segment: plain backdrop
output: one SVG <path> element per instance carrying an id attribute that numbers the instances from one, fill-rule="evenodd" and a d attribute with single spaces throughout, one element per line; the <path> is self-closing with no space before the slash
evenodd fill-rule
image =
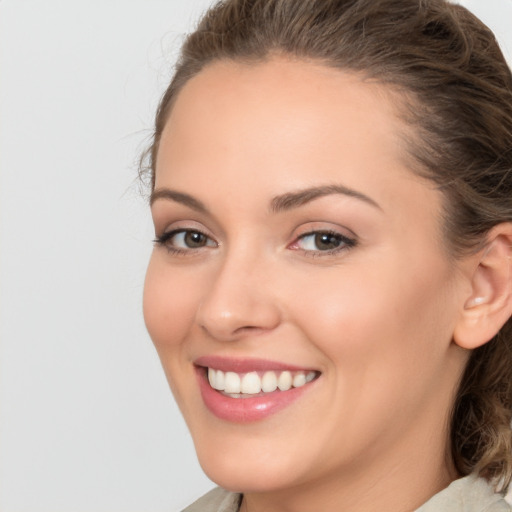
<path id="1" fill-rule="evenodd" d="M 167 82 L 183 33 L 191 28 L 209 0 L 91 0 L 84 2 L 65 0 L 0 0 L 0 508 L 1 512 L 176 512 L 214 485 L 200 471 L 187 430 L 172 399 L 157 358 L 143 324 L 141 302 L 144 275 L 153 237 L 148 209 L 137 184 L 137 158 L 147 142 L 157 101 Z M 509 58 L 512 53 L 512 0 L 469 0 L 464 2 L 495 30 Z"/>

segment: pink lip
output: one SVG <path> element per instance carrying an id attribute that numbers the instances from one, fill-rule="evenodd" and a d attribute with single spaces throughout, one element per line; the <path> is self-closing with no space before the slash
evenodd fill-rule
<path id="1" fill-rule="evenodd" d="M 310 368 L 301 367 L 263 359 L 246 359 L 230 358 L 218 356 L 203 356 L 195 360 L 194 365 L 199 366 L 213 368 L 226 372 L 226 371 L 230 371 L 238 373 L 247 373 L 253 371 L 283 371 L 287 370 L 292 371 L 310 371 Z"/>
<path id="2" fill-rule="evenodd" d="M 229 359 L 216 357 L 202 357 L 195 361 L 198 380 L 202 398 L 207 408 L 218 418 L 236 423 L 247 423 L 262 420 L 292 404 L 311 388 L 315 381 L 310 382 L 304 386 L 284 391 L 277 391 L 260 396 L 256 396 L 249 398 L 231 398 L 214 389 L 209 385 L 205 366 L 225 371 L 234 371 L 238 373 L 245 373 L 251 371 L 288 370 L 292 371 L 305 370 L 297 367 L 269 361 L 252 359 L 246 360 Z"/>

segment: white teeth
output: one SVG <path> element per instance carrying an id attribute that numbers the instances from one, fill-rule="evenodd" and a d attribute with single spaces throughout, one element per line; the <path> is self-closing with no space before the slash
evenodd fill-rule
<path id="1" fill-rule="evenodd" d="M 267 371 L 261 376 L 255 371 L 244 374 L 241 374 L 208 368 L 208 380 L 212 388 L 230 395 L 236 398 L 241 396 L 233 396 L 236 395 L 255 395 L 262 392 L 267 393 L 273 392 L 278 389 L 281 391 L 287 391 L 293 388 L 301 387 L 310 382 L 316 377 L 316 371 L 311 371 L 307 373 L 301 371 L 297 372 L 285 371 L 280 372 L 272 371 Z"/>
<path id="2" fill-rule="evenodd" d="M 261 380 L 261 390 L 265 392 L 272 392 L 276 390 L 277 388 L 277 377 L 274 371 L 266 371 Z"/>
<path id="3" fill-rule="evenodd" d="M 231 372 L 227 372 L 225 375 L 225 383 L 224 392 L 234 394 L 240 393 L 241 381 L 240 377 L 237 373 Z"/>
<path id="4" fill-rule="evenodd" d="M 225 383 L 225 376 L 224 372 L 210 368 L 208 368 L 208 380 L 211 387 L 217 390 L 224 390 L 225 386 L 224 381 Z"/>
<path id="5" fill-rule="evenodd" d="M 287 371 L 283 371 L 278 378 L 277 385 L 278 383 L 278 388 L 282 391 L 286 391 L 290 389 L 291 389 L 293 381 L 292 378 L 291 372 Z"/>
<path id="6" fill-rule="evenodd" d="M 215 377 L 216 371 L 210 368 L 208 368 L 208 379 L 211 387 L 215 389 L 216 389 L 215 381 Z"/>
<path id="7" fill-rule="evenodd" d="M 300 387 L 306 384 L 306 377 L 304 373 L 297 373 L 293 378 L 292 383 L 293 387 Z"/>
<path id="8" fill-rule="evenodd" d="M 225 373 L 220 370 L 215 371 L 214 369 L 215 373 L 215 382 L 214 389 L 219 390 L 224 390 L 225 388 Z"/>
<path id="9" fill-rule="evenodd" d="M 256 372 L 252 372 L 244 375 L 241 381 L 241 393 L 252 394 L 258 394 L 261 390 L 261 380 Z"/>

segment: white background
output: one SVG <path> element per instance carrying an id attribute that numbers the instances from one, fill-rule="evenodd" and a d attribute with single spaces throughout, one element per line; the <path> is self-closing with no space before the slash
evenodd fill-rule
<path id="1" fill-rule="evenodd" d="M 154 109 L 166 83 L 183 32 L 189 29 L 209 0 L 96 0 L 85 2 L 65 0 L 0 0 L 0 473 L 0 512 L 176 512 L 213 485 L 201 474 L 188 433 L 170 395 L 156 355 L 144 327 L 140 306 L 145 267 L 151 248 L 152 231 L 147 207 L 138 190 L 136 160 L 150 133 Z M 469 0 L 465 2 L 495 30 L 510 57 L 512 50 L 512 0 Z"/>

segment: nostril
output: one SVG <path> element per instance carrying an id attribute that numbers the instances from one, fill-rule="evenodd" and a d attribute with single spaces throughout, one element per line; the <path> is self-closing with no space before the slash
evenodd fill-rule
<path id="1" fill-rule="evenodd" d="M 235 340 L 246 335 L 258 335 L 270 330 L 268 329 L 256 326 L 242 326 L 231 329 L 229 325 L 223 327 L 220 322 L 213 322 L 207 325 L 203 324 L 199 324 L 202 331 L 210 337 L 217 339 L 231 340 Z"/>
<path id="2" fill-rule="evenodd" d="M 196 321 L 198 326 L 213 339 L 230 341 L 246 335 L 257 335 L 273 329 L 280 323 L 280 311 L 272 294 L 260 287 L 251 286 L 247 283 L 233 282 L 232 275 L 227 273 L 220 276 L 212 287 L 203 298 L 198 307 L 196 314 Z"/>
<path id="3" fill-rule="evenodd" d="M 236 329 L 235 333 L 242 334 L 247 332 L 252 334 L 256 334 L 259 332 L 264 332 L 268 330 L 261 327 L 253 326 L 244 326 L 237 329 Z"/>

